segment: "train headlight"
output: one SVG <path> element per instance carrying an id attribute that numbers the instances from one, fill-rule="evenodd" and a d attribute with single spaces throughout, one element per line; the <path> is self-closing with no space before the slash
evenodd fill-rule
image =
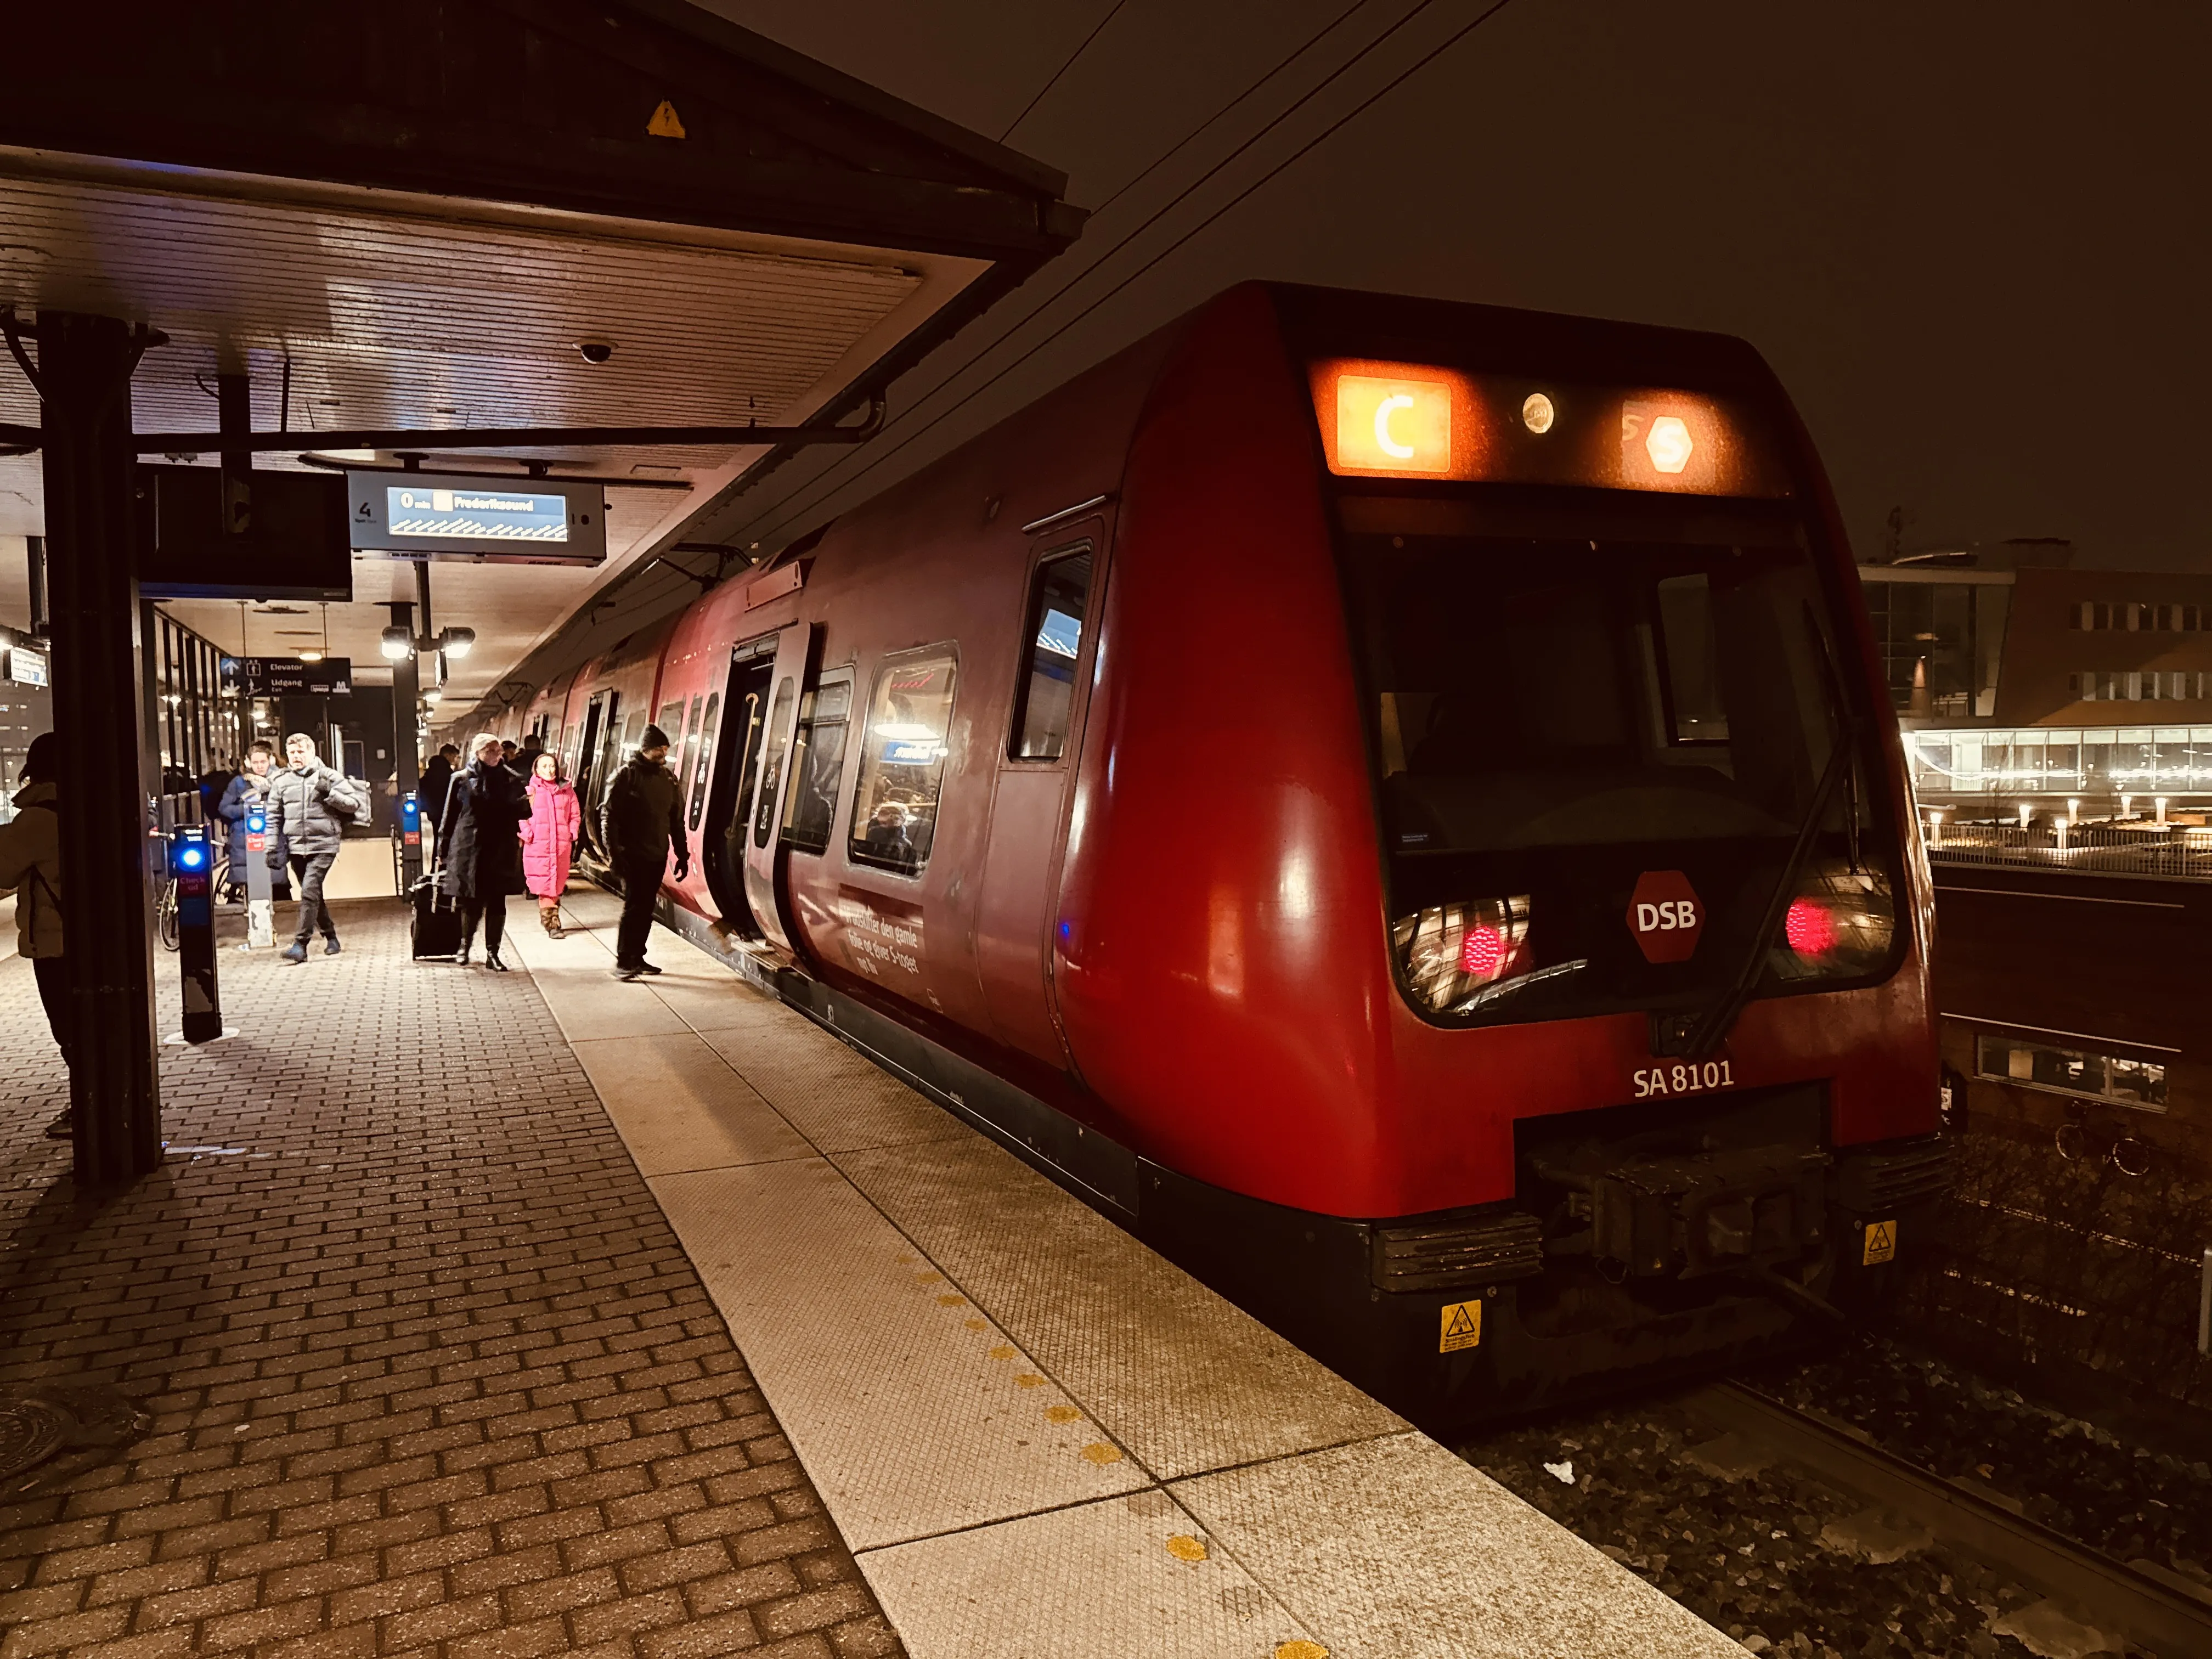
<path id="1" fill-rule="evenodd" d="M 1530 899 L 1523 896 L 1430 907 L 1398 919 L 1393 928 L 1394 941 L 1408 987 L 1421 1004 L 1439 1014 L 1465 1012 L 1484 989 L 1527 970 L 1531 963 L 1527 942 Z"/>
<path id="2" fill-rule="evenodd" d="M 1887 874 L 1874 869 L 1853 870 L 1839 860 L 1808 869 L 1783 919 L 1782 937 L 1770 953 L 1770 962 L 1778 977 L 1790 981 L 1824 977 L 1850 978 L 1876 970 L 1888 957 L 1895 931 L 1895 909 Z"/>

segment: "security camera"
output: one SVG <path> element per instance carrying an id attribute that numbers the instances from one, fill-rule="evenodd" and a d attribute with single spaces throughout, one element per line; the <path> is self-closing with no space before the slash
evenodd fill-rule
<path id="1" fill-rule="evenodd" d="M 615 349 L 612 343 L 603 341 L 592 340 L 579 343 L 577 348 L 585 361 L 594 365 L 604 364 L 611 359 Z"/>

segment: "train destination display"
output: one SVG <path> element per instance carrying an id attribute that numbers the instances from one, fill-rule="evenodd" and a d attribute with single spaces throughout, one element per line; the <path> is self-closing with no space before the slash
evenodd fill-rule
<path id="1" fill-rule="evenodd" d="M 459 558 L 489 562 L 598 564 L 606 555 L 602 489 L 597 483 L 577 483 L 526 478 L 384 471 L 349 471 L 349 527 L 355 550 L 415 557 Z"/>

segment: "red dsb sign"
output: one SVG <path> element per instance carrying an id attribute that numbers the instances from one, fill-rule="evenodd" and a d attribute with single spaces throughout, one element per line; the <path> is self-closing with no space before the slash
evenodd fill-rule
<path id="1" fill-rule="evenodd" d="M 1686 961 L 1694 951 L 1705 922 L 1703 907 L 1685 874 L 1679 871 L 1644 872 L 1638 878 L 1626 913 L 1626 924 L 1646 959 L 1656 964 Z"/>

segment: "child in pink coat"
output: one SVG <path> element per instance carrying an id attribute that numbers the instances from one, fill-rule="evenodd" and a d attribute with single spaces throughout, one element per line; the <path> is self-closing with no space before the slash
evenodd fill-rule
<path id="1" fill-rule="evenodd" d="M 537 755 L 527 786 L 532 815 L 520 824 L 524 876 L 528 890 L 538 898 L 542 922 L 549 936 L 556 939 L 565 937 L 560 923 L 558 902 L 565 889 L 581 820 L 580 805 L 573 785 L 562 775 L 558 757 L 549 750 Z"/>

